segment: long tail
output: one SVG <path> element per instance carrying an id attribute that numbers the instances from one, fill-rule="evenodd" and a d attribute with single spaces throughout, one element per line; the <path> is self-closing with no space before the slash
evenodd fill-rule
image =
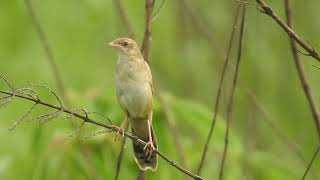
<path id="1" fill-rule="evenodd" d="M 144 150 L 144 145 L 142 145 L 136 142 L 132 141 L 133 147 L 133 151 L 135 160 L 141 170 L 145 171 L 149 169 L 152 171 L 156 171 L 157 169 L 158 162 L 158 158 L 156 153 L 154 153 L 148 158 Z M 152 125 L 151 127 L 151 133 L 154 146 L 157 150 L 157 142 L 156 140 L 154 131 Z M 133 129 L 132 130 L 133 134 L 136 134 Z M 145 140 L 147 142 L 148 139 L 142 139 Z"/>

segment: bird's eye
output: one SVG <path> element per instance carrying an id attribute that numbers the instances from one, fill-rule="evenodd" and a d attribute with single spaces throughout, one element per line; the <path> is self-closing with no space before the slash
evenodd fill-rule
<path id="1" fill-rule="evenodd" d="M 128 42 L 123 42 L 123 46 L 126 47 L 128 46 Z"/>

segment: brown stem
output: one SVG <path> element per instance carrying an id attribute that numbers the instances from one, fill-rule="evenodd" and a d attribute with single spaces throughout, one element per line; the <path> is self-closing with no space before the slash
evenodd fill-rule
<path id="1" fill-rule="evenodd" d="M 272 18 L 288 35 L 288 36 L 296 42 L 304 49 L 309 53 L 307 54 L 311 56 L 315 59 L 320 62 L 320 56 L 318 52 L 310 45 L 304 41 L 301 37 L 298 36 L 290 26 L 288 23 L 288 25 L 282 20 L 279 17 L 268 4 L 265 3 L 264 0 L 256 0 L 256 2 L 260 5 L 263 10 L 263 12 Z"/>
<path id="2" fill-rule="evenodd" d="M 236 70 L 234 76 L 233 82 L 231 90 L 231 94 L 227 107 L 226 127 L 225 136 L 225 141 L 223 153 L 220 167 L 219 178 L 221 180 L 223 179 L 224 172 L 224 168 L 228 149 L 229 137 L 229 133 L 230 129 L 232 112 L 233 108 L 234 97 L 235 91 L 237 85 L 237 81 L 239 72 L 241 59 L 242 51 L 242 45 L 244 29 L 245 17 L 246 9 L 246 5 L 244 5 L 243 8 L 241 21 L 240 34 L 239 38 L 238 51 L 236 65 Z"/>
<path id="3" fill-rule="evenodd" d="M 222 90 L 223 83 L 225 78 L 226 71 L 229 61 L 229 59 L 231 51 L 235 33 L 237 21 L 239 16 L 240 4 L 237 7 L 233 24 L 233 26 L 229 41 L 227 50 L 222 70 L 218 87 L 218 91 L 217 91 L 215 104 L 214 109 L 214 114 L 213 116 L 211 125 L 207 139 L 203 149 L 201 160 L 198 167 L 197 173 L 200 174 L 202 170 L 208 149 L 215 126 L 218 112 L 219 110 L 220 101 Z"/>
<path id="4" fill-rule="evenodd" d="M 119 178 L 121 167 L 122 162 L 124 154 L 124 149 L 126 141 L 126 137 L 125 136 L 122 140 L 119 154 L 117 160 L 116 168 L 116 172 L 114 180 L 118 180 Z M 128 123 L 126 123 L 125 126 L 124 131 L 127 131 L 129 126 L 128 127 Z"/>
<path id="5" fill-rule="evenodd" d="M 112 125 L 108 125 L 94 120 L 89 117 L 76 113 L 72 112 L 72 111 L 62 107 L 56 106 L 40 100 L 41 99 L 35 99 L 30 97 L 17 94 L 13 92 L 4 91 L 0 90 L 0 93 L 8 95 L 11 95 L 12 97 L 16 97 L 30 101 L 34 102 L 43 106 L 63 112 L 71 115 L 82 120 L 87 123 L 106 128 L 116 133 L 119 129 L 119 127 Z M 174 162 L 161 152 L 158 150 L 153 151 L 158 154 L 160 157 L 166 161 L 172 166 L 183 173 L 194 179 L 199 180 L 203 180 L 203 178 L 193 173 L 179 165 Z M 146 142 L 145 142 L 137 137 L 125 131 L 124 135 L 134 141 L 141 144 L 142 145 L 146 145 Z"/>
<path id="6" fill-rule="evenodd" d="M 291 49 L 293 57 L 297 71 L 303 90 L 305 94 L 311 111 L 314 121 L 316 127 L 319 140 L 320 140 L 320 115 L 318 110 L 312 93 L 307 79 L 306 77 L 304 68 L 298 53 L 296 45 L 294 41 L 294 39 L 291 35 L 290 41 Z M 287 22 L 289 28 L 292 27 L 292 22 L 291 11 L 290 0 L 285 0 L 285 8 L 286 12 Z"/>
<path id="7" fill-rule="evenodd" d="M 154 0 L 146 0 L 145 3 L 145 29 L 143 41 L 141 49 L 141 51 L 146 62 L 149 62 L 150 47 L 151 43 L 151 33 L 152 17 L 152 13 L 154 5 Z"/>

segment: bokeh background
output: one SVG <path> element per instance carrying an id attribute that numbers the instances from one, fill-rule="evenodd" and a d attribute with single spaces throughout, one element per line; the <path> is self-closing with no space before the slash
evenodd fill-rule
<path id="1" fill-rule="evenodd" d="M 271 19 L 250 5 L 247 12 L 245 29 L 243 55 L 232 120 L 230 143 L 226 166 L 226 179 L 300 179 L 319 142 L 313 120 L 298 78 L 290 50 L 288 36 Z M 224 57 L 233 22 L 236 3 L 232 1 L 212 0 L 193 1 L 189 0 L 167 0 L 152 25 L 152 38 L 150 66 L 159 87 L 179 136 L 175 136 L 169 129 L 163 110 L 156 99 L 154 110 L 154 125 L 158 139 L 160 150 L 174 161 L 184 164 L 193 172 L 197 168 L 213 114 L 213 108 Z M 124 117 L 116 100 L 114 86 L 114 70 L 117 56 L 106 43 L 118 37 L 127 36 L 127 31 L 121 20 L 114 0 L 46 0 L 31 0 L 37 17 L 47 38 L 66 89 L 66 96 L 72 108 L 84 108 L 90 111 L 97 111 L 108 115 L 114 124 L 119 125 Z M 88 135 L 103 129 L 86 124 L 77 138 L 67 138 L 75 131 L 69 120 L 62 115 L 44 124 L 38 123 L 36 119 L 30 122 L 23 122 L 13 131 L 8 130 L 16 120 L 24 114 L 32 104 L 15 98 L 11 103 L 0 109 L 0 179 L 113 179 L 121 141 L 114 142 L 114 133 L 109 133 L 85 139 Z M 0 73 L 18 87 L 26 86 L 28 81 L 47 85 L 58 92 L 52 70 L 23 0 L 1 0 L 0 5 Z M 320 28 L 319 13 L 318 9 L 320 2 L 316 0 L 293 1 L 294 30 L 319 51 Z M 228 69 L 228 75 L 223 91 L 223 96 L 219 116 L 202 176 L 208 179 L 217 179 L 224 139 L 226 103 L 230 94 L 231 80 L 234 70 L 231 65 Z M 144 0 L 122 0 L 123 6 L 133 27 L 137 40 L 141 45 L 144 29 Z M 311 66 L 320 64 L 309 57 L 301 56 L 317 103 L 320 101 L 320 70 Z M 132 157 L 131 142 L 127 140 L 120 179 L 136 179 L 138 172 L 137 167 Z M 148 172 L 146 179 L 186 179 L 186 177 L 160 158 L 158 171 L 154 173 Z M 318 156 L 307 179 L 320 179 L 320 159 Z M 273 1 L 268 1 L 281 18 L 285 19 L 283 1 Z M 57 104 L 49 92 L 40 88 L 36 88 L 44 100 Z M 28 119 L 52 112 L 48 109 L 38 107 Z M 182 151 L 177 150 L 175 139 L 181 142 Z M 234 64 L 236 46 L 235 45 L 231 59 Z M 81 120 L 73 119 L 74 123 L 79 126 Z M 108 123 L 105 119 L 93 116 L 98 120 Z M 8 89 L 1 81 L 1 90 Z M 155 5 L 155 10 L 162 2 L 158 0 Z"/>

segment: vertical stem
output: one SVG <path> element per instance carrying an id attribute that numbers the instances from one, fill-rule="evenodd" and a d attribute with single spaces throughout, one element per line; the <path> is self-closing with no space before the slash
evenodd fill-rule
<path id="1" fill-rule="evenodd" d="M 228 146 L 229 142 L 229 133 L 230 129 L 232 112 L 233 108 L 234 97 L 235 91 L 237 85 L 237 81 L 239 72 L 241 59 L 242 51 L 242 46 L 244 27 L 245 19 L 246 7 L 247 6 L 243 5 L 243 9 L 242 13 L 241 24 L 240 32 L 239 43 L 237 59 L 236 66 L 236 70 L 234 76 L 231 92 L 231 95 L 228 104 L 227 109 L 226 126 L 225 137 L 225 141 L 223 153 L 220 167 L 219 178 L 221 180 L 223 179 L 224 173 L 225 162 L 227 157 Z"/>
<path id="2" fill-rule="evenodd" d="M 152 17 L 152 13 L 154 5 L 154 0 L 146 0 L 145 3 L 145 29 L 143 42 L 142 44 L 141 51 L 146 62 L 149 62 L 150 47 L 151 43 L 151 35 Z"/>
<path id="3" fill-rule="evenodd" d="M 126 143 L 126 139 L 128 138 L 125 137 L 123 138 L 122 138 L 120 150 L 117 160 L 116 168 L 116 172 L 114 180 L 118 180 L 119 178 L 119 176 L 121 168 L 123 158 L 124 154 L 124 148 Z M 124 131 L 126 132 L 128 130 L 129 124 L 130 123 L 126 123 L 125 126 Z"/>
<path id="4" fill-rule="evenodd" d="M 212 122 L 206 142 L 204 146 L 201 159 L 198 167 L 197 174 L 199 174 L 200 175 L 202 170 L 208 149 L 215 126 L 218 112 L 219 110 L 220 101 L 222 90 L 223 83 L 225 78 L 226 71 L 229 61 L 229 59 L 231 51 L 235 33 L 237 21 L 239 16 L 240 5 L 239 3 L 236 9 L 235 17 L 234 19 L 232 31 L 230 37 L 228 47 L 226 54 L 222 71 L 218 87 L 218 92 L 217 90 L 216 98 L 213 115 Z"/>
<path id="5" fill-rule="evenodd" d="M 320 116 L 313 96 L 307 79 L 306 77 L 304 68 L 300 58 L 298 52 L 295 41 L 292 37 L 290 37 L 290 41 L 291 49 L 293 57 L 297 71 L 300 81 L 302 87 L 308 102 L 314 121 L 317 130 L 317 134 L 320 141 Z M 291 10 L 290 0 L 285 0 L 285 6 L 287 21 L 287 23 L 290 28 L 292 27 L 292 23 Z"/>

